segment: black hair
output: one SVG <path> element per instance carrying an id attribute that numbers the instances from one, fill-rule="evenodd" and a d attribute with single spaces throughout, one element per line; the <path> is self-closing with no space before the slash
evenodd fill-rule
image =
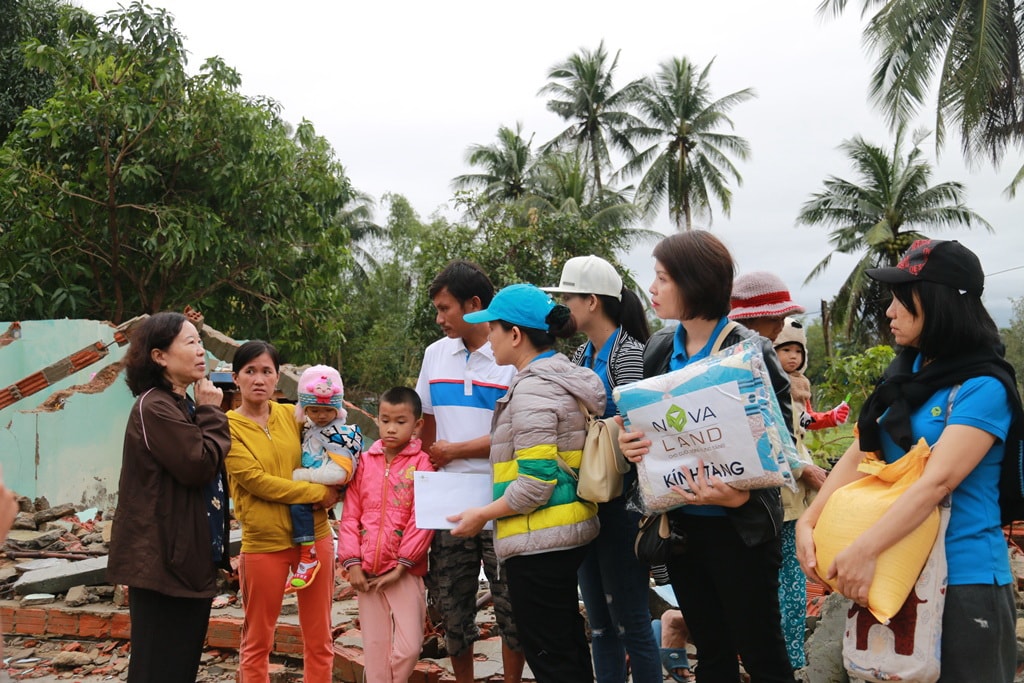
<path id="1" fill-rule="evenodd" d="M 170 390 L 171 384 L 165 374 L 165 368 L 154 361 L 151 354 L 154 349 L 166 351 L 181 331 L 187 319 L 183 314 L 175 312 L 160 312 L 146 318 L 142 323 L 130 331 L 130 345 L 125 358 L 125 374 L 126 382 L 133 396 L 138 396 L 147 390 L 156 387 L 160 387 Z"/>
<path id="2" fill-rule="evenodd" d="M 380 403 L 387 403 L 393 405 L 408 405 L 412 410 L 414 416 L 417 420 L 421 418 L 423 413 L 421 400 L 417 392 L 410 388 L 402 386 L 395 386 L 383 393 L 379 399 Z"/>
<path id="3" fill-rule="evenodd" d="M 479 297 L 482 308 L 487 308 L 495 294 L 495 289 L 490 279 L 481 267 L 476 263 L 466 260 L 453 260 L 435 276 L 428 289 L 428 295 L 432 300 L 445 288 L 461 305 L 475 297 Z"/>
<path id="4" fill-rule="evenodd" d="M 716 320 L 728 315 L 731 309 L 731 299 L 735 267 L 732 257 L 726 246 L 716 237 L 705 230 L 693 230 L 667 236 L 655 246 L 653 255 L 659 261 L 676 285 L 682 298 L 683 320 L 697 319 Z"/>
<path id="5" fill-rule="evenodd" d="M 271 343 L 261 340 L 251 340 L 242 344 L 236 351 L 232 361 L 232 369 L 235 374 L 239 373 L 248 364 L 256 358 L 264 354 L 269 355 L 275 367 L 275 370 L 279 371 L 281 363 L 280 355 L 277 349 Z"/>
<path id="6" fill-rule="evenodd" d="M 621 300 L 609 295 L 595 295 L 601 303 L 603 312 L 614 324 L 623 328 L 625 332 L 645 345 L 650 336 L 650 331 L 642 303 L 636 293 L 624 286 L 621 291 Z"/>
<path id="7" fill-rule="evenodd" d="M 981 301 L 980 296 L 966 292 L 962 294 L 956 289 L 945 285 L 921 280 L 892 285 L 891 289 L 894 297 L 914 316 L 923 315 L 923 328 L 917 348 L 925 359 L 949 357 L 986 348 L 1001 348 L 998 328 Z M 915 299 L 915 293 L 920 301 L 920 312 Z"/>
<path id="8" fill-rule="evenodd" d="M 534 348 L 540 351 L 546 351 L 554 346 L 557 338 L 568 338 L 576 333 L 576 323 L 568 308 L 561 304 L 556 304 L 545 317 L 545 321 L 548 325 L 548 330 L 542 330 L 513 324 L 503 320 L 496 320 L 505 331 L 510 331 L 514 327 L 518 327 Z"/>

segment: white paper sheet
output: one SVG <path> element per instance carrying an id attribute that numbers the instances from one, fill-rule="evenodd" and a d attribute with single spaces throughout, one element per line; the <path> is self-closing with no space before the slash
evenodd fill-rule
<path id="1" fill-rule="evenodd" d="M 453 529 L 457 524 L 448 521 L 446 517 L 460 513 L 469 508 L 487 505 L 493 501 L 492 481 L 490 474 L 416 471 L 414 475 L 414 510 L 416 527 L 423 529 Z M 489 530 L 493 528 L 493 522 L 489 521 L 483 528 Z"/>

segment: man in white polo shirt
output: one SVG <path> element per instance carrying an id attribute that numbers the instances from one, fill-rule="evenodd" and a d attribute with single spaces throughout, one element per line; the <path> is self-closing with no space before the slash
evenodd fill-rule
<path id="1" fill-rule="evenodd" d="M 416 388 L 422 402 L 425 421 L 421 436 L 424 447 L 438 471 L 490 474 L 489 454 L 491 418 L 496 401 L 504 395 L 516 370 L 514 366 L 497 366 L 488 339 L 488 323 L 468 324 L 462 315 L 487 308 L 494 295 L 494 287 L 482 269 L 470 261 L 456 260 L 448 264 L 434 279 L 428 291 L 437 313 L 436 321 L 446 336 L 426 348 Z M 485 531 L 473 538 L 455 538 L 445 529 L 436 532 L 430 549 L 428 583 L 431 600 L 444 619 L 446 644 L 457 683 L 473 683 L 473 643 L 479 636 L 476 601 L 481 562 L 490 585 L 496 619 L 502 639 L 504 683 L 520 683 L 525 662 L 516 633 L 506 586 L 498 571 L 491 531 Z"/>

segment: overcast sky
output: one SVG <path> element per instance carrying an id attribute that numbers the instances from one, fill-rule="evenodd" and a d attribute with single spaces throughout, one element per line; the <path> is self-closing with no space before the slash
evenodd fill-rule
<path id="1" fill-rule="evenodd" d="M 605 0 L 585 2 L 522 0 L 514 3 L 300 0 L 290 3 L 261 0 L 149 0 L 171 12 L 185 37 L 192 71 L 213 54 L 241 72 L 245 94 L 273 97 L 291 122 L 307 119 L 331 142 L 355 187 L 378 199 L 388 192 L 405 195 L 424 219 L 438 213 L 452 218 L 450 179 L 471 170 L 463 160 L 468 145 L 493 143 L 498 126 L 523 122 L 525 137 L 535 133 L 535 148 L 566 126 L 537 95 L 550 68 L 581 48 L 594 49 L 603 38 L 610 52 L 621 50 L 616 85 L 655 71 L 661 61 L 680 55 L 702 65 L 715 58 L 710 77 L 715 97 L 751 86 L 759 97 L 734 109 L 735 132 L 750 140 L 752 159 L 737 164 L 745 182 L 735 190 L 731 218 L 716 211 L 710 228 L 731 247 L 740 271 L 772 270 L 787 280 L 796 299 L 814 312 L 822 299 L 831 299 L 855 260 L 837 256 L 825 275 L 804 286 L 805 276 L 829 251 L 824 228 L 794 227 L 799 208 L 830 174 L 855 180 L 837 145 L 856 134 L 887 148 L 892 140 L 880 115 L 866 102 L 871 63 L 860 41 L 860 2 L 851 2 L 847 17 L 819 20 L 816 0 L 699 2 L 695 0 L 612 2 Z M 985 302 L 1001 326 L 1009 322 L 1011 297 L 1024 296 L 1024 196 L 1009 202 L 1001 194 L 1021 162 L 1019 151 L 997 171 L 988 165 L 966 168 L 953 135 L 937 163 L 933 183 L 958 180 L 967 186 L 967 203 L 995 227 L 994 236 L 980 230 L 934 233 L 934 237 L 960 240 L 979 255 L 988 275 Z M 642 245 L 624 259 L 638 281 L 647 286 L 653 274 L 652 245 Z M 75 0 L 95 14 L 117 8 L 117 0 Z M 651 227 L 671 231 L 666 211 Z M 914 126 L 931 126 L 934 114 L 929 109 Z M 929 159 L 936 161 L 932 138 L 924 143 Z"/>

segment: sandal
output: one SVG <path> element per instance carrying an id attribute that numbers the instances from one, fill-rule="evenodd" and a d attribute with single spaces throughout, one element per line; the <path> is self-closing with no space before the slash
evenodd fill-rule
<path id="1" fill-rule="evenodd" d="M 689 683 L 695 680 L 695 677 L 691 670 L 687 652 L 685 648 L 661 648 L 660 653 L 661 661 L 664 668 L 670 677 L 678 683 Z"/>

